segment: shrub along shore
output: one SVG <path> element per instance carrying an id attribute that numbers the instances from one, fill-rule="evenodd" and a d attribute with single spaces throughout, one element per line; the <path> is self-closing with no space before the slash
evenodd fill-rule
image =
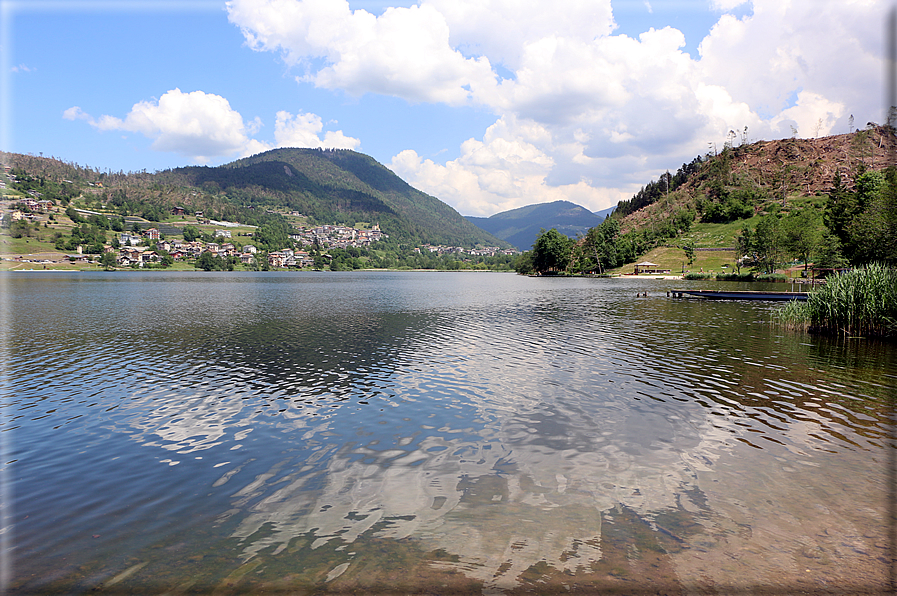
<path id="1" fill-rule="evenodd" d="M 807 302 L 790 302 L 779 311 L 779 318 L 790 327 L 813 332 L 854 336 L 897 337 L 897 271 L 880 264 L 872 264 L 829 278 L 824 286 L 810 293 Z"/>

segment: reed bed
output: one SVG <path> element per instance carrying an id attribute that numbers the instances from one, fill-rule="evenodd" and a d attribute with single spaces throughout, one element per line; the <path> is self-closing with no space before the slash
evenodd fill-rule
<path id="1" fill-rule="evenodd" d="M 849 271 L 828 279 L 826 284 L 817 290 L 810 293 L 807 302 L 790 302 L 778 312 L 779 319 L 787 326 L 812 332 L 859 336 L 897 337 L 897 271 L 880 264 L 871 264 L 862 268 Z"/>

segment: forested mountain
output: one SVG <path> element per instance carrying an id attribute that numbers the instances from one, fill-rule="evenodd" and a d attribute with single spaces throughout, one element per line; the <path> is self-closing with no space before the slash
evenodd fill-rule
<path id="1" fill-rule="evenodd" d="M 5 163 L 28 172 L 49 198 L 63 199 L 63 188 L 67 194 L 82 192 L 94 196 L 99 204 L 110 204 L 123 214 L 137 215 L 153 221 L 162 221 L 177 207 L 204 212 L 207 218 L 260 225 L 267 220 L 267 208 L 284 207 L 307 216 L 309 224 L 353 224 L 357 222 L 376 224 L 394 241 L 411 246 L 426 243 L 472 247 L 478 245 L 505 247 L 509 245 L 470 223 L 452 208 L 438 199 L 413 188 L 387 168 L 369 156 L 349 150 L 284 148 L 269 151 L 217 167 L 185 167 L 153 173 L 142 172 L 118 173 L 67 163 L 57 159 L 4 153 Z M 50 190 L 58 186 L 61 193 Z"/>
<path id="2" fill-rule="evenodd" d="M 357 221 L 376 223 L 389 235 L 409 244 L 505 245 L 472 225 L 447 204 L 410 186 L 387 168 L 369 156 L 349 150 L 329 150 L 294 148 L 272 150 L 218 167 L 184 167 L 155 174 L 158 180 L 166 183 L 198 187 L 211 192 L 223 192 L 233 201 L 245 206 L 285 206 L 309 216 L 319 223 L 353 224 Z"/>
<path id="3" fill-rule="evenodd" d="M 566 236 L 574 238 L 579 234 L 584 234 L 591 228 L 601 223 L 604 218 L 574 203 L 562 200 L 549 203 L 535 204 L 495 214 L 490 217 L 477 217 L 467 216 L 467 219 L 482 229 L 505 241 L 509 242 L 520 250 L 527 250 L 531 248 L 541 229 L 555 229 Z"/>

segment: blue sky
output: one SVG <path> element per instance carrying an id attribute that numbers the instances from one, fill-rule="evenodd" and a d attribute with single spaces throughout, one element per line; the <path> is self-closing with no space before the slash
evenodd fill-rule
<path id="1" fill-rule="evenodd" d="M 415 186 L 443 200 L 466 215 L 487 215 L 528 204 L 566 199 L 598 211 L 632 195 L 642 184 L 706 151 L 710 142 L 722 146 L 730 129 L 756 140 L 791 136 L 793 126 L 801 137 L 847 132 L 850 114 L 858 125 L 883 121 L 882 40 L 887 2 L 871 0 L 653 0 L 431 0 L 390 2 L 377 0 L 187 0 L 178 2 L 130 0 L 2 1 L 2 150 L 51 156 L 104 170 L 151 171 L 193 164 L 216 165 L 279 146 L 348 147 L 371 155 Z"/>

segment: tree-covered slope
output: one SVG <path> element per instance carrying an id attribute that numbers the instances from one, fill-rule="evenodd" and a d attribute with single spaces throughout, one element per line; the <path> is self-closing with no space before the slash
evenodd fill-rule
<path id="1" fill-rule="evenodd" d="M 521 250 L 528 250 L 534 243 L 541 229 L 555 229 L 559 232 L 572 238 L 601 223 L 604 218 L 574 203 L 567 201 L 555 201 L 555 202 L 530 205 L 496 214 L 488 218 L 467 216 L 467 219 L 482 229 L 505 241 L 509 242 Z"/>
<path id="2" fill-rule="evenodd" d="M 240 204 L 261 207 L 279 205 L 299 211 L 319 223 L 351 223 L 362 221 L 377 224 L 394 239 L 411 244 L 424 243 L 472 246 L 477 244 L 506 246 L 500 240 L 470 223 L 447 204 L 410 186 L 386 167 L 367 155 L 348 150 L 330 150 L 286 148 L 273 150 L 217 167 L 186 167 L 156 174 L 169 183 L 195 186 L 207 192 L 222 193 Z"/>

